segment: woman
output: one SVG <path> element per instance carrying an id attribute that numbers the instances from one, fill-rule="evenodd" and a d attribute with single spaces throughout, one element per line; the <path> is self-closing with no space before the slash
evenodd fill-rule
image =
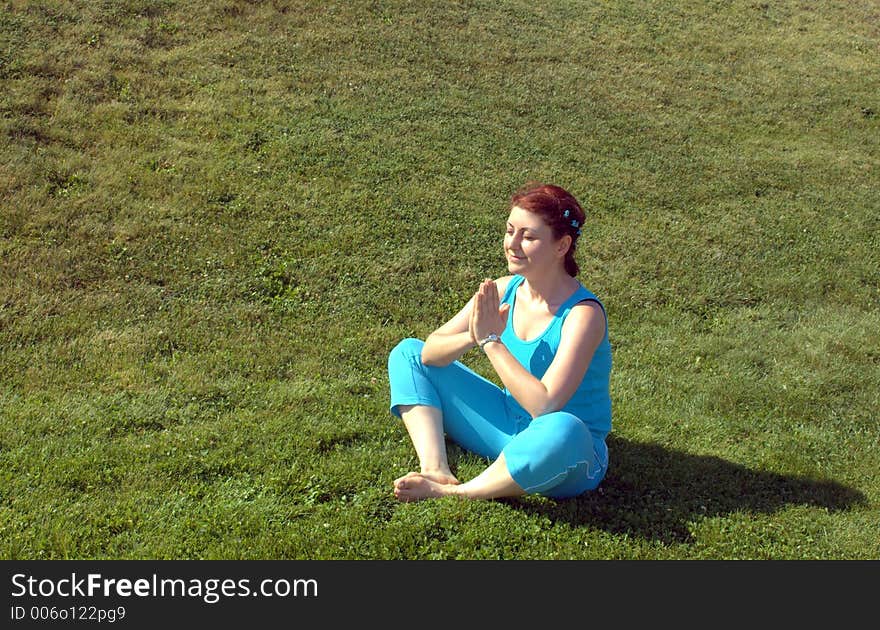
<path id="1" fill-rule="evenodd" d="M 451 495 L 477 499 L 490 499 L 536 493 L 557 498 L 571 497 L 596 488 L 607 470 L 608 456 L 605 438 L 612 426 L 609 387 L 611 352 L 604 309 L 599 300 L 576 280 L 575 248 L 586 216 L 574 196 L 556 185 L 531 184 L 512 195 L 504 245 L 510 276 L 485 281 L 461 311 L 422 341 L 408 338 L 396 346 L 389 356 L 391 411 L 403 420 L 420 461 L 420 472 L 412 472 L 394 481 L 394 495 L 404 502 Z M 480 475 L 461 484 L 448 466 L 444 434 L 462 447 L 494 461 Z M 503 390 L 457 361 L 459 357 L 474 346 L 482 348 L 504 386 Z"/>

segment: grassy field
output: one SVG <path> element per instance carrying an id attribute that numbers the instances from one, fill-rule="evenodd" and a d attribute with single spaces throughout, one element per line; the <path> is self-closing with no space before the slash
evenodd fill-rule
<path id="1" fill-rule="evenodd" d="M 0 558 L 73 558 L 880 558 L 880 7 L 872 0 L 823 1 L 387 1 L 0 1 Z M 579 498 L 397 504 L 391 482 L 417 464 L 404 429 L 388 412 L 386 356 L 401 337 L 427 335 L 463 304 L 483 277 L 505 274 L 501 243 L 508 194 L 530 178 L 565 185 L 588 209 L 580 277 L 607 305 L 614 356 L 611 467 L 600 491 Z M 452 446 L 452 470 L 469 479 L 487 463 Z M 490 377 L 488 362 L 473 352 L 464 361 Z"/>

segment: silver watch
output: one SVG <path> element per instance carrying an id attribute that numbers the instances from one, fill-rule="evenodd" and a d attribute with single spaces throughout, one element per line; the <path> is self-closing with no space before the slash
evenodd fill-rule
<path id="1" fill-rule="evenodd" d="M 496 333 L 491 333 L 485 338 L 479 342 L 479 347 L 484 350 L 484 346 L 488 343 L 493 342 L 500 342 L 500 338 Z"/>

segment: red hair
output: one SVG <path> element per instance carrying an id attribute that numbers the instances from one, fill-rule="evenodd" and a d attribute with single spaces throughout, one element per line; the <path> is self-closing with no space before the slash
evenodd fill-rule
<path id="1" fill-rule="evenodd" d="M 510 200 L 510 208 L 517 207 L 536 214 L 551 228 L 554 238 L 558 240 L 568 234 L 571 238 L 571 243 L 564 260 L 565 271 L 573 277 L 579 273 L 579 267 L 574 257 L 577 240 L 585 220 L 585 213 L 574 196 L 559 186 L 537 182 L 531 182 L 513 194 Z"/>

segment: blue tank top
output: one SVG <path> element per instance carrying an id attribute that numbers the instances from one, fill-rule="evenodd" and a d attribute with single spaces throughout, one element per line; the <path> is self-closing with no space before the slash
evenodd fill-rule
<path id="1" fill-rule="evenodd" d="M 581 285 L 570 298 L 562 304 L 545 330 L 532 340 L 524 341 L 517 336 L 514 330 L 513 320 L 517 289 L 525 279 L 516 274 L 509 282 L 501 302 L 510 304 L 506 328 L 501 336 L 502 342 L 524 367 L 536 378 L 541 379 L 551 363 L 559 347 L 564 320 L 575 305 L 583 301 L 590 300 L 597 302 L 605 313 L 605 308 L 595 295 Z M 603 442 L 611 427 L 610 375 L 612 363 L 606 313 L 606 324 L 604 336 L 595 352 L 584 378 L 571 398 L 562 409 L 580 418 L 588 427 L 595 439 Z M 513 398 L 509 390 L 505 390 L 510 402 L 524 414 L 529 415 Z"/>

